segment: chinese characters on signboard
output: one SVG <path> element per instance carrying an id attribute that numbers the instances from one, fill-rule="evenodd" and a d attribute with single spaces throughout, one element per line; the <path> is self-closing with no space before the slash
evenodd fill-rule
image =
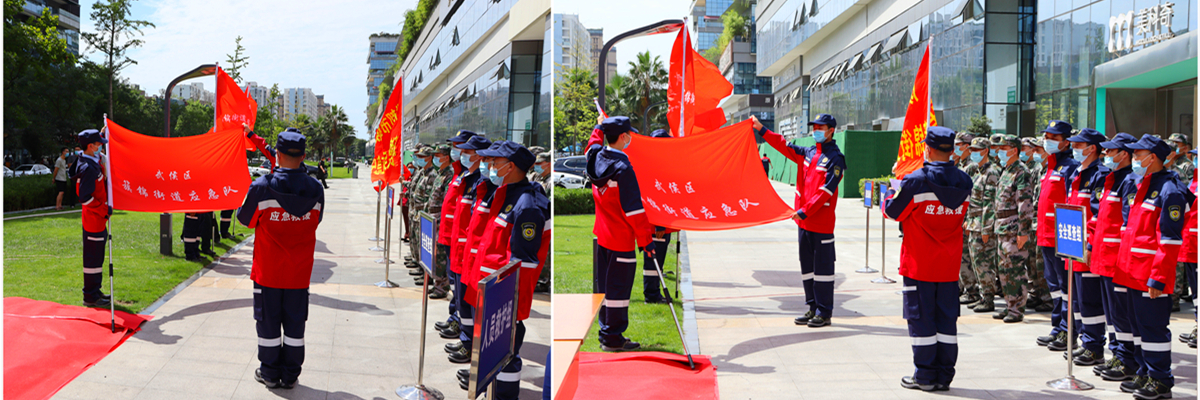
<path id="1" fill-rule="evenodd" d="M 1109 26 L 1108 51 L 1113 53 L 1130 50 L 1136 47 L 1157 43 L 1174 37 L 1171 26 L 1171 21 L 1174 15 L 1174 3 L 1170 2 L 1165 3 L 1110 17 Z M 1135 40 L 1135 36 L 1141 38 Z"/>

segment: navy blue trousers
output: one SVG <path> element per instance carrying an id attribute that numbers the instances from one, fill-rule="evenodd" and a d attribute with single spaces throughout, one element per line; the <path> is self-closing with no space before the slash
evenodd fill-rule
<path id="1" fill-rule="evenodd" d="M 599 314 L 600 329 L 599 334 L 599 339 L 602 344 L 612 346 L 621 346 L 625 340 L 624 333 L 628 327 L 628 314 L 629 302 L 636 269 L 636 255 L 631 251 L 620 252 L 607 249 L 602 246 L 597 246 L 597 258 L 600 264 L 594 278 L 595 287 L 605 295 Z"/>
<path id="2" fill-rule="evenodd" d="M 253 299 L 258 341 L 258 356 L 262 377 L 269 381 L 281 380 L 286 383 L 293 383 L 298 379 L 304 359 L 304 334 L 308 311 L 309 289 L 281 289 L 266 287 L 255 282 Z"/>
<path id="3" fill-rule="evenodd" d="M 1172 307 L 1170 296 L 1165 293 L 1156 298 L 1150 298 L 1149 293 L 1133 289 L 1129 289 L 1132 312 L 1130 313 L 1135 339 L 1140 337 L 1140 347 L 1141 357 L 1138 367 L 1138 375 L 1148 376 L 1169 385 L 1174 385 L 1174 379 L 1171 370 L 1171 333 L 1168 326 Z"/>
<path id="4" fill-rule="evenodd" d="M 811 311 L 825 318 L 830 318 L 832 314 L 834 281 L 836 254 L 833 234 L 816 233 L 803 229 L 799 229 L 799 258 L 805 295 L 805 302 Z"/>
<path id="5" fill-rule="evenodd" d="M 223 236 L 230 236 L 231 234 L 230 228 L 232 223 L 232 218 L 235 210 L 222 210 L 220 213 L 220 234 Z"/>
<path id="6" fill-rule="evenodd" d="M 1082 326 L 1080 333 L 1081 344 L 1084 348 L 1098 355 L 1102 355 L 1105 344 L 1106 324 L 1102 294 L 1104 290 L 1104 281 L 1099 275 L 1088 272 L 1075 272 L 1075 278 L 1074 295 L 1076 319 Z"/>
<path id="7" fill-rule="evenodd" d="M 461 322 L 460 318 L 457 312 L 458 304 L 461 300 L 461 295 L 463 288 L 460 283 L 461 275 L 456 273 L 449 269 L 447 269 L 447 275 L 450 280 L 450 284 L 453 289 L 452 296 L 449 301 L 448 309 L 449 315 L 447 322 Z"/>
<path id="8" fill-rule="evenodd" d="M 460 297 L 457 293 L 465 293 L 465 286 L 461 279 L 457 279 L 455 287 L 457 304 L 456 309 L 460 324 L 460 333 L 459 337 L 465 349 L 471 349 L 473 338 L 472 338 L 474 326 L 473 320 L 474 312 L 474 306 Z"/>
<path id="9" fill-rule="evenodd" d="M 1185 267 L 1186 278 L 1191 289 L 1193 306 L 1194 306 L 1194 319 L 1198 313 L 1195 307 L 1197 303 L 1197 297 L 1200 297 L 1197 293 L 1197 263 L 1184 263 Z M 1179 280 L 1179 277 L 1175 278 Z"/>
<path id="10" fill-rule="evenodd" d="M 903 277 L 903 318 L 907 320 L 909 332 L 912 341 L 913 359 L 916 368 L 912 378 L 921 385 L 939 384 L 949 385 L 954 377 L 958 351 L 956 322 L 960 312 L 958 282 L 929 282 Z"/>
<path id="11" fill-rule="evenodd" d="M 497 375 L 495 379 L 496 385 L 496 399 L 505 400 L 518 400 L 520 392 L 520 377 L 523 363 L 519 353 L 522 346 L 526 330 L 523 321 L 517 321 L 515 331 L 514 356 L 509 363 L 505 365 Z"/>
<path id="12" fill-rule="evenodd" d="M 1063 331 L 1067 331 L 1067 320 L 1066 311 L 1068 304 L 1062 300 L 1066 297 L 1068 282 L 1067 272 L 1064 268 L 1064 261 L 1055 254 L 1057 248 L 1050 246 L 1040 246 L 1044 264 L 1044 276 L 1052 298 L 1053 308 L 1051 312 L 1051 323 L 1052 329 L 1049 335 L 1054 336 Z M 1077 337 L 1081 327 L 1078 317 L 1075 321 L 1074 332 Z"/>
<path id="13" fill-rule="evenodd" d="M 103 268 L 105 253 L 105 247 L 108 234 L 106 229 L 99 232 L 89 232 L 84 230 L 82 235 L 83 243 L 83 276 L 84 284 L 82 290 L 84 301 L 89 302 L 93 302 L 99 299 L 102 294 Z"/>
<path id="14" fill-rule="evenodd" d="M 654 262 L 657 261 L 659 267 L 665 268 L 665 262 L 670 242 L 670 233 L 661 238 L 653 238 L 654 248 L 656 253 L 654 259 L 643 253 L 643 284 L 644 288 L 643 292 L 644 298 L 648 301 L 657 300 L 669 295 L 662 292 L 666 291 L 661 287 L 661 278 Z"/>
<path id="15" fill-rule="evenodd" d="M 1131 324 L 1128 314 L 1129 310 L 1128 291 L 1126 287 L 1115 284 L 1111 277 L 1102 277 L 1103 285 L 1102 296 L 1105 316 L 1109 331 L 1108 347 L 1112 354 L 1125 365 L 1132 367 L 1137 365 L 1134 354 L 1134 344 Z"/>
<path id="16" fill-rule="evenodd" d="M 199 257 L 199 252 L 201 229 L 201 222 L 199 214 L 185 213 L 185 217 L 182 228 L 182 236 L 184 243 L 184 249 L 185 257 L 190 258 Z"/>

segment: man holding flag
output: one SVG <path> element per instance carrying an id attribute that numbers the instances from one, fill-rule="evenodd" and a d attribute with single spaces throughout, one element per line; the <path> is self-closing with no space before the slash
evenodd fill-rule
<path id="1" fill-rule="evenodd" d="M 833 237 L 838 187 L 846 167 L 844 158 L 832 136 L 837 121 L 829 114 L 819 114 L 816 119 L 807 124 L 812 127 L 815 146 L 802 147 L 785 141 L 782 136 L 763 127 L 756 117 L 752 116 L 755 131 L 761 132 L 766 142 L 798 166 L 794 219 L 799 227 L 799 256 L 806 302 L 810 309 L 802 316 L 795 319 L 797 325 L 806 324 L 810 327 L 829 326 L 833 304 L 834 263 L 836 259 Z"/>
<path id="2" fill-rule="evenodd" d="M 85 150 L 72 166 L 71 177 L 77 181 L 77 193 L 82 206 L 83 248 L 83 302 L 85 306 L 109 306 L 112 298 L 101 291 L 105 244 L 108 238 L 107 223 L 112 214 L 112 207 L 108 205 L 107 180 L 96 152 L 109 141 L 97 130 L 88 128 L 77 135 L 78 144 Z"/>

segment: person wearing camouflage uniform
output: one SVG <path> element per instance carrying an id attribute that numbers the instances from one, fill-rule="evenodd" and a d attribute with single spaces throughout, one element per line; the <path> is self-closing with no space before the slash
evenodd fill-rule
<path id="1" fill-rule="evenodd" d="M 419 234 L 419 213 L 423 211 L 428 198 L 425 194 L 428 177 L 435 173 L 431 160 L 433 151 L 427 146 L 421 145 L 414 154 L 414 165 L 418 168 L 413 174 L 407 193 L 410 207 L 408 226 L 411 232 L 409 244 L 410 256 L 406 258 L 406 267 L 414 270 L 409 274 L 420 278 L 422 273 L 417 258 L 420 253 Z"/>
<path id="2" fill-rule="evenodd" d="M 450 182 L 454 177 L 454 171 L 450 155 L 452 149 L 446 144 L 440 144 L 434 149 L 432 161 L 434 170 L 427 179 L 426 201 L 423 209 L 431 215 L 437 217 L 440 222 L 445 223 L 441 219 L 442 206 L 446 190 Z M 439 299 L 446 297 L 449 290 L 449 280 L 447 275 L 448 259 L 448 254 L 437 254 L 435 260 L 433 288 L 429 289 L 431 298 Z M 421 274 L 412 274 L 419 277 Z"/>
<path id="3" fill-rule="evenodd" d="M 1037 257 L 1038 251 L 1035 239 L 1026 244 L 1026 249 L 1032 256 L 1027 258 L 1026 267 L 1029 280 L 1029 294 L 1026 306 L 1038 312 L 1047 312 L 1052 310 L 1052 298 L 1045 279 L 1043 261 L 1041 257 Z M 1021 137 L 1023 160 L 1035 180 L 1044 175 L 1046 158 L 1042 138 L 1038 137 Z M 1035 211 L 1042 187 L 1035 184 L 1032 189 L 1033 193 L 1032 204 Z M 1035 233 L 1037 225 L 1037 219 L 1033 218 L 1031 222 Z"/>
<path id="4" fill-rule="evenodd" d="M 1031 254 L 1027 248 L 1036 210 L 1033 206 L 1033 188 L 1034 177 L 1024 163 L 1019 162 L 1020 141 L 1014 134 L 992 135 L 992 148 L 997 151 L 996 167 L 999 171 L 998 181 L 990 207 L 983 216 L 985 226 L 990 218 L 997 250 L 997 269 L 1002 293 L 1006 303 L 1006 309 L 993 316 L 1007 323 L 1021 322 L 1023 318 L 1028 291 L 1027 261 Z"/>
<path id="5" fill-rule="evenodd" d="M 978 280 L 971 263 L 969 233 L 966 229 L 966 218 L 964 218 L 963 245 L 960 268 L 960 278 L 959 282 L 960 292 L 959 304 L 970 304 L 978 301 Z M 974 136 L 967 132 L 961 132 L 956 135 L 955 142 L 955 148 L 952 159 L 960 170 L 966 171 L 967 167 L 973 164 L 970 159 L 970 143 Z"/>
<path id="6" fill-rule="evenodd" d="M 995 242 L 988 233 L 993 230 L 992 224 L 985 225 L 983 214 L 989 209 L 994 193 L 999 171 L 989 162 L 988 153 L 989 142 L 987 138 L 974 138 L 969 150 L 973 153 L 970 157 L 976 162 L 963 171 L 973 178 L 973 187 L 965 220 L 965 229 L 968 233 L 968 247 L 970 254 L 970 262 L 975 272 L 980 299 L 968 306 L 980 313 L 994 311 L 994 297 L 997 292 L 995 281 L 995 258 L 996 253 Z"/>
<path id="7" fill-rule="evenodd" d="M 1196 172 L 1196 166 L 1188 157 L 1188 153 L 1191 149 L 1190 137 L 1181 133 L 1174 133 L 1169 137 L 1168 142 L 1174 150 L 1168 158 L 1173 159 L 1163 164 L 1178 174 L 1180 182 L 1189 186 Z M 1170 296 L 1172 300 L 1172 312 L 1180 311 L 1180 298 L 1189 297 L 1189 287 L 1186 279 L 1176 278 L 1174 292 Z M 1176 277 L 1187 277 L 1186 263 L 1179 262 L 1177 266 Z M 1196 293 L 1191 293 L 1190 297 L 1194 297 Z"/>

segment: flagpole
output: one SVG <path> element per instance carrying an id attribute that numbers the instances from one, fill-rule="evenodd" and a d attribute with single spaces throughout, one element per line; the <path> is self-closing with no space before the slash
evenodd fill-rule
<path id="1" fill-rule="evenodd" d="M 113 208 L 113 199 L 111 167 L 111 140 L 106 141 L 105 146 L 104 162 L 106 193 L 109 212 L 108 218 L 106 220 L 106 229 L 108 250 L 110 293 L 110 324 L 111 332 L 115 334 L 115 305 L 116 301 L 115 292 L 115 286 L 113 282 L 113 263 L 111 225 L 111 211 Z M 111 139 L 110 131 L 108 128 L 108 120 L 106 113 L 103 117 L 104 136 Z"/>
<path id="2" fill-rule="evenodd" d="M 681 28 L 683 32 L 683 40 L 681 40 L 681 72 L 680 93 L 679 131 L 678 137 L 685 137 L 685 114 L 684 109 L 686 102 L 687 93 L 686 84 L 687 81 L 686 76 L 687 71 L 686 66 L 689 54 L 688 53 L 689 31 L 687 23 L 688 19 L 685 17 Z"/>

